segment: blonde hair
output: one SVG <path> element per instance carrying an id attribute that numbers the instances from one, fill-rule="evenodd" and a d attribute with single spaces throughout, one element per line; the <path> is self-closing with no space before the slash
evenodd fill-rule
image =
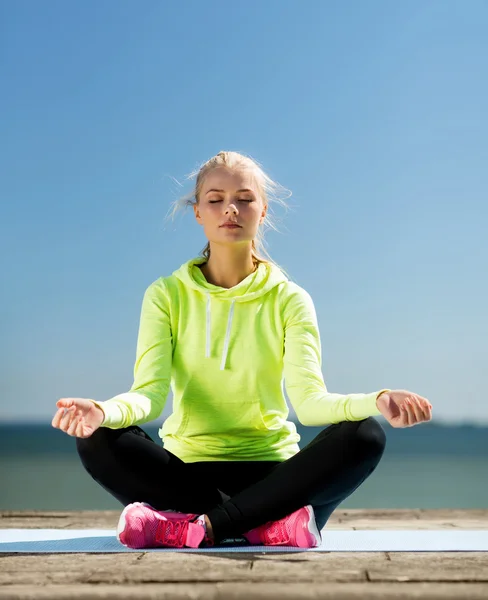
<path id="1" fill-rule="evenodd" d="M 251 173 L 264 205 L 269 206 L 266 215 L 252 243 L 252 258 L 256 268 L 261 262 L 273 264 L 279 268 L 288 276 L 285 270 L 272 259 L 266 249 L 263 228 L 269 228 L 278 231 L 273 220 L 269 217 L 272 203 L 277 203 L 288 209 L 285 199 L 291 196 L 291 192 L 270 178 L 264 171 L 261 166 L 256 160 L 245 154 L 233 151 L 220 151 L 218 154 L 209 159 L 188 175 L 187 179 L 196 179 L 193 191 L 179 198 L 172 203 L 173 209 L 169 212 L 173 219 L 177 211 L 199 203 L 199 198 L 205 178 L 211 170 L 220 167 L 225 167 L 230 170 Z M 210 243 L 208 242 L 201 252 L 201 256 L 208 260 L 210 255 Z M 287 193 L 285 197 L 280 196 L 281 191 Z"/>

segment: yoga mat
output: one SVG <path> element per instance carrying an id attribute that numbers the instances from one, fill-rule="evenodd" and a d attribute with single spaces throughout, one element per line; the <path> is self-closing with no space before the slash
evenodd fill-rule
<path id="1" fill-rule="evenodd" d="M 143 549 L 131 549 L 124 546 L 118 541 L 114 530 L 94 529 L 61 530 L 57 529 L 0 529 L 0 553 L 54 553 L 59 552 L 70 553 L 165 552 L 246 552 L 250 553 L 261 552 L 299 552 L 303 551 L 324 552 L 345 552 L 412 551 L 418 552 L 429 551 L 439 552 L 446 551 L 488 551 L 488 530 L 322 530 L 322 545 L 315 548 L 299 548 L 288 546 L 245 546 L 233 545 L 194 549 L 190 548 L 178 549 L 165 548 Z"/>

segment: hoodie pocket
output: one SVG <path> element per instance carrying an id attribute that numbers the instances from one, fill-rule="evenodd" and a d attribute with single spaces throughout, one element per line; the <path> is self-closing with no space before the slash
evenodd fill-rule
<path id="1" fill-rule="evenodd" d="M 259 402 L 245 402 L 221 404 L 217 407 L 201 405 L 197 409 L 187 410 L 178 429 L 177 435 L 192 437 L 190 436 L 227 434 L 231 433 L 244 436 L 255 436 L 259 432 L 268 431 L 263 419 Z"/>

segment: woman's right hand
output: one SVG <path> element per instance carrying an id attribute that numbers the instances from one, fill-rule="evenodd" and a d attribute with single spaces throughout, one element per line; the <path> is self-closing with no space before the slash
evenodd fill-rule
<path id="1" fill-rule="evenodd" d="M 52 426 L 66 432 L 68 435 L 83 438 L 90 437 L 100 426 L 104 419 L 104 411 L 94 404 L 91 400 L 83 398 L 62 398 L 57 401 L 56 405 L 58 409 L 52 421 Z"/>

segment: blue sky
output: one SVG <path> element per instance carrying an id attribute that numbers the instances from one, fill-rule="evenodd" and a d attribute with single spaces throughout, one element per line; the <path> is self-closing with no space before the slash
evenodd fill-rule
<path id="1" fill-rule="evenodd" d="M 324 377 L 330 392 L 369 392 L 385 387 L 411 390 L 431 400 L 435 422 L 488 424 L 488 401 L 484 395 L 488 331 L 486 300 L 488 289 L 487 195 L 488 133 L 488 3 L 481 1 L 316 1 L 180 2 L 99 0 L 35 2 L 4 0 L 0 7 L 0 42 L 2 81 L 0 133 L 1 313 L 1 420 L 51 421 L 58 397 L 89 397 L 103 400 L 130 389 L 140 308 L 145 287 L 199 253 L 206 241 L 190 210 L 169 224 L 164 220 L 173 199 L 192 190 L 184 175 L 221 150 L 237 150 L 254 156 L 274 179 L 293 192 L 288 213 L 276 207 L 280 232 L 268 232 L 268 251 L 314 299 L 322 336 Z M 163 417 L 172 409 L 170 396 Z"/>

